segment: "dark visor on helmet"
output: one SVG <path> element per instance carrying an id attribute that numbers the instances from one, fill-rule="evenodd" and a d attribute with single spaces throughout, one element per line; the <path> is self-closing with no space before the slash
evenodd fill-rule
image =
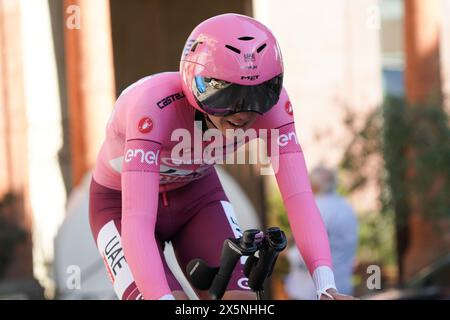
<path id="1" fill-rule="evenodd" d="M 283 73 L 269 80 L 257 85 L 242 85 L 208 77 L 196 76 L 193 80 L 191 89 L 199 105 L 207 114 L 219 116 L 229 115 L 234 113 L 251 111 L 263 114 L 268 111 L 278 102 L 282 87 L 283 77 Z"/>

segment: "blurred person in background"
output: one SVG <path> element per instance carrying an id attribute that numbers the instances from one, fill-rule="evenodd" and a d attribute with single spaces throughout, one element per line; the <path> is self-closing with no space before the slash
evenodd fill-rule
<path id="1" fill-rule="evenodd" d="M 310 177 L 312 188 L 315 195 L 316 202 L 325 225 L 329 239 L 337 288 L 342 294 L 353 295 L 352 275 L 356 252 L 358 237 L 358 222 L 354 211 L 345 198 L 341 196 L 336 192 L 337 184 L 337 179 L 336 174 L 333 170 L 320 166 L 312 170 Z M 286 256 L 290 264 L 290 271 L 285 280 L 285 285 L 286 291 L 291 299 L 308 300 L 315 299 L 315 294 L 314 285 L 304 261 L 295 244 L 288 249 Z"/>

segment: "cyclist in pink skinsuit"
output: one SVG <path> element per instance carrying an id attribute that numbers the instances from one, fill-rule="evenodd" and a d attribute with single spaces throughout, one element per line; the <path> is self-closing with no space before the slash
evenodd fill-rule
<path id="1" fill-rule="evenodd" d="M 99 154 L 90 189 L 90 221 L 93 234 L 117 294 L 120 299 L 164 299 L 183 298 L 182 289 L 165 262 L 162 252 L 165 242 L 172 241 L 178 262 L 183 270 L 191 259 L 201 258 L 211 265 L 218 265 L 223 241 L 229 237 L 238 237 L 241 233 L 232 208 L 221 186 L 211 160 L 217 160 L 218 151 L 233 152 L 239 143 L 227 136 L 202 142 L 201 138 L 208 128 L 223 133 L 228 129 L 257 130 L 267 129 L 270 133 L 264 138 L 269 146 L 275 145 L 277 150 L 271 150 L 271 160 L 279 165 L 274 171 L 286 208 L 295 239 L 313 277 L 319 297 L 340 297 L 336 290 L 327 235 L 313 197 L 301 148 L 296 138 L 291 104 L 286 91 L 282 88 L 283 66 L 278 44 L 270 31 L 254 19 L 236 14 L 227 14 L 208 19 L 194 29 L 187 42 L 181 58 L 180 72 L 167 72 L 144 78 L 124 90 L 118 99 L 106 129 L 106 138 Z M 242 264 L 238 263 L 224 298 L 245 299 L 255 297 L 246 285 Z M 181 133 L 190 134 L 192 144 L 180 148 Z M 222 146 L 213 153 L 202 152 L 221 139 Z M 205 292 L 197 292 L 201 298 L 206 298 Z"/>

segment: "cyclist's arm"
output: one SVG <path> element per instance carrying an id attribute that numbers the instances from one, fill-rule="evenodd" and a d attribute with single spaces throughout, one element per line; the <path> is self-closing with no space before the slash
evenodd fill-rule
<path id="1" fill-rule="evenodd" d="M 283 153 L 278 156 L 279 168 L 276 177 L 284 202 L 295 241 L 313 278 L 316 288 L 318 296 L 325 293 L 327 289 L 333 288 L 336 289 L 332 267 L 332 261 L 327 233 L 320 214 L 316 205 L 309 181 L 304 158 L 299 146 L 298 145 L 299 152 Z"/>
<path id="2" fill-rule="evenodd" d="M 336 287 L 332 267 L 332 261 L 327 233 L 314 199 L 309 180 L 304 157 L 296 135 L 292 107 L 285 89 L 283 88 L 277 105 L 261 118 L 256 127 L 263 128 L 273 128 L 278 129 L 279 137 L 269 134 L 268 145 L 273 169 L 287 210 L 288 216 L 296 243 L 313 278 L 319 296 L 328 289 Z"/>
<path id="3" fill-rule="evenodd" d="M 164 270 L 155 237 L 155 229 L 158 205 L 159 183 L 159 155 L 161 148 L 159 141 L 159 135 L 156 128 L 151 129 L 154 131 L 144 133 L 139 131 L 138 125 L 141 120 L 148 116 L 155 122 L 154 116 L 137 112 L 131 112 L 127 117 L 126 142 L 124 152 L 123 169 L 121 178 L 122 190 L 122 237 L 124 253 L 133 275 L 134 279 L 139 290 L 145 299 L 158 299 L 173 298 L 165 276 Z"/>

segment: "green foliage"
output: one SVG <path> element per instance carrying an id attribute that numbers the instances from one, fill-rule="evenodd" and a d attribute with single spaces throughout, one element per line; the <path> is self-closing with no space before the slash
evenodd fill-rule
<path id="1" fill-rule="evenodd" d="M 408 125 L 406 120 L 407 114 L 407 107 L 401 98 L 387 98 L 382 110 L 384 119 L 384 127 L 381 136 L 385 142 L 384 147 L 381 151 L 383 155 L 385 163 L 385 167 L 388 173 L 383 187 L 388 191 L 383 193 L 380 198 L 383 207 L 383 211 L 394 208 L 396 216 L 396 223 L 400 226 L 406 225 L 407 217 L 410 210 L 408 200 L 408 182 L 406 178 L 406 174 L 408 166 L 408 162 L 405 156 L 408 148 L 408 138 L 411 137 L 411 126 Z"/>
<path id="2" fill-rule="evenodd" d="M 381 109 L 374 110 L 365 120 L 361 129 L 357 129 L 355 114 L 348 112 L 345 123 L 354 137 L 347 147 L 341 162 L 341 169 L 346 172 L 350 182 L 346 187 L 347 192 L 352 192 L 360 189 L 366 185 L 368 178 L 366 172 L 367 162 L 370 157 L 376 156 L 384 158 L 384 167 L 376 173 L 380 191 L 379 199 L 382 206 L 382 213 L 395 213 L 397 224 L 403 225 L 410 211 L 408 199 L 415 197 L 422 206 L 422 212 L 428 218 L 450 217 L 450 141 L 450 130 L 448 117 L 444 109 L 440 105 L 414 106 L 407 105 L 403 99 L 387 97 Z"/>
<path id="3" fill-rule="evenodd" d="M 347 109 L 346 115 L 344 122 L 351 134 L 352 138 L 345 151 L 342 159 L 340 165 L 341 170 L 345 172 L 347 180 L 345 185 L 340 185 L 339 190 L 341 194 L 349 194 L 362 188 L 368 183 L 368 177 L 365 170 L 369 159 L 374 156 L 380 155 L 382 147 L 382 140 L 381 136 L 382 124 L 379 110 L 372 111 L 364 121 L 362 128 L 358 128 L 356 114 Z"/>
<path id="4" fill-rule="evenodd" d="M 410 200 L 414 197 L 422 205 L 422 213 L 430 220 L 445 217 L 450 218 L 450 134 L 449 119 L 444 109 L 440 105 L 410 106 L 402 99 L 388 97 L 381 108 L 376 109 L 367 116 L 359 126 L 356 114 L 348 111 L 344 122 L 353 138 L 346 149 L 339 168 L 346 177 L 345 183 L 338 186 L 339 194 L 348 195 L 365 187 L 371 176 L 376 179 L 379 191 L 380 212 L 361 214 L 360 219 L 358 258 L 360 262 L 375 262 L 385 265 L 395 264 L 396 255 L 395 242 L 396 229 L 405 226 L 410 209 Z M 291 237 L 290 230 L 284 206 L 278 193 L 274 193 L 269 200 L 269 212 L 275 216 L 280 226 Z M 367 165 L 374 157 L 383 162 L 377 173 Z M 413 157 L 407 154 L 413 149 Z"/>
<path id="5" fill-rule="evenodd" d="M 274 224 L 282 229 L 285 233 L 288 240 L 288 247 L 293 245 L 293 239 L 291 230 L 288 219 L 287 214 L 283 201 L 279 192 L 272 192 L 270 197 L 268 199 L 268 211 L 270 216 L 274 217 Z M 283 277 L 289 273 L 290 267 L 288 260 L 283 253 L 278 258 L 274 268 L 273 274 L 279 277 Z"/>
<path id="6" fill-rule="evenodd" d="M 395 252 L 395 234 L 394 229 L 395 227 L 393 214 L 380 214 L 377 212 L 371 212 L 363 215 L 359 218 L 359 234 L 358 259 L 360 263 L 369 263 L 376 262 L 382 265 L 394 265 L 396 257 Z"/>
<path id="7" fill-rule="evenodd" d="M 288 219 L 287 214 L 283 201 L 279 192 L 273 192 L 268 199 L 268 205 L 267 209 L 269 216 L 274 217 L 275 224 L 278 226 L 285 232 L 289 240 L 291 237 L 291 231 Z"/>
<path id="8" fill-rule="evenodd" d="M 448 115 L 440 105 L 429 105 L 425 106 L 415 105 L 407 106 L 403 99 L 388 98 L 383 109 L 385 123 L 383 135 L 384 139 L 384 147 L 383 152 L 387 169 L 389 173 L 388 184 L 390 188 L 391 196 L 388 203 L 391 207 L 405 208 L 406 197 L 415 197 L 421 205 L 423 213 L 428 218 L 432 219 L 445 217 L 450 219 L 450 129 Z M 397 214 L 408 215 L 406 208 L 404 213 L 397 209 Z M 400 221 L 404 222 L 406 217 L 400 217 Z"/>
<path id="9" fill-rule="evenodd" d="M 368 180 L 368 173 L 374 176 L 379 186 L 379 199 L 381 206 L 380 214 L 371 214 L 367 216 L 361 216 L 359 256 L 361 261 L 373 260 L 389 264 L 394 261 L 394 235 L 399 236 L 398 241 L 404 241 L 406 223 L 411 210 L 411 199 L 415 200 L 420 207 L 420 211 L 427 220 L 434 222 L 443 218 L 450 219 L 450 134 L 449 119 L 444 109 L 439 104 L 417 105 L 409 105 L 401 98 L 387 97 L 382 107 L 373 111 L 363 120 L 363 125 L 358 127 L 355 113 L 348 112 L 345 122 L 353 137 L 345 152 L 341 163 L 341 167 L 349 181 L 342 187 L 347 194 L 356 191 L 365 186 Z M 383 160 L 383 166 L 376 172 L 367 169 L 369 161 L 373 157 Z M 403 250 L 405 244 L 399 243 L 396 248 Z"/>
<path id="10" fill-rule="evenodd" d="M 383 120 L 381 110 L 377 109 L 367 115 L 361 126 L 357 125 L 357 115 L 347 110 L 345 124 L 353 137 L 346 149 L 340 164 L 340 169 L 345 175 L 346 179 L 346 183 L 339 186 L 339 191 L 344 194 L 350 194 L 364 188 L 368 182 L 370 178 L 374 179 L 379 186 L 380 193 L 379 198 L 382 204 L 382 208 L 381 212 L 368 212 L 359 215 L 359 232 L 358 259 L 360 263 L 374 263 L 385 265 L 395 263 L 395 229 L 394 212 L 390 208 L 388 204 L 389 195 L 387 184 L 387 172 L 385 168 L 381 168 L 380 172 L 375 172 L 371 169 L 367 170 L 369 161 L 375 157 L 382 160 L 383 152 Z"/>

